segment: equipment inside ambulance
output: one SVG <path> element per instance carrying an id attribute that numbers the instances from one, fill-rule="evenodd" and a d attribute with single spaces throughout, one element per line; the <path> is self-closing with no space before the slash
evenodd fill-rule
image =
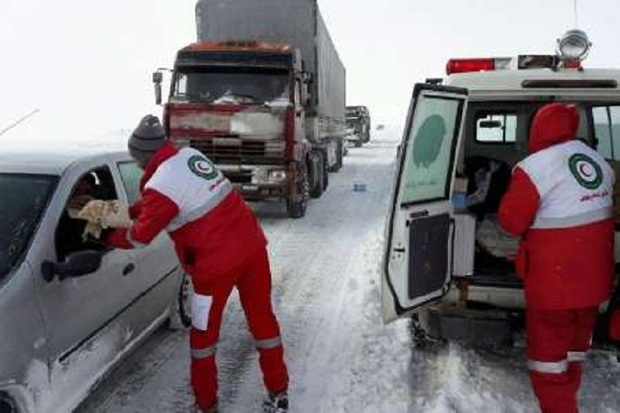
<path id="1" fill-rule="evenodd" d="M 558 40 L 556 55 L 523 55 L 516 58 L 452 59 L 447 64 L 447 78 L 416 84 L 399 153 L 390 214 L 387 222 L 382 281 L 382 301 L 383 317 L 386 322 L 416 313 L 417 327 L 427 336 L 478 342 L 510 341 L 514 316 L 524 309 L 523 282 L 515 273 L 514 262 L 520 240 L 503 231 L 496 222 L 499 204 L 509 185 L 512 168 L 528 155 L 528 138 L 532 117 L 539 108 L 549 102 L 564 102 L 576 105 L 580 115 L 578 138 L 594 148 L 614 165 L 620 158 L 620 69 L 585 69 L 582 64 L 591 46 L 586 34 L 579 30 L 571 30 Z"/>

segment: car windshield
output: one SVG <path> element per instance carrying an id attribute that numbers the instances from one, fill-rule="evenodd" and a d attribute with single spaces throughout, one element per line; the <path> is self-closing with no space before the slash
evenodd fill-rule
<path id="1" fill-rule="evenodd" d="M 283 70 L 262 70 L 238 68 L 202 68 L 200 69 L 184 69 L 176 73 L 172 98 L 176 101 L 203 102 L 217 104 L 269 104 L 273 102 L 289 101 L 288 73 Z"/>
<path id="2" fill-rule="evenodd" d="M 0 194 L 2 194 L 2 202 L 0 202 L 0 280 L 10 273 L 20 261 L 28 246 L 40 219 L 42 213 L 45 208 L 57 178 L 52 176 L 21 174 L 12 174 L 0 173 Z"/>

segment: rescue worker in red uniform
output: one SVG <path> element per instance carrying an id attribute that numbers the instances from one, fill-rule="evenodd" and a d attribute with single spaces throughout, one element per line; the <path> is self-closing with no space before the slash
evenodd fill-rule
<path id="1" fill-rule="evenodd" d="M 143 118 L 129 140 L 128 146 L 132 156 L 145 171 L 140 183 L 141 200 L 129 209 L 134 224 L 129 228 L 116 230 L 107 237 L 108 244 L 120 248 L 137 248 L 150 243 L 161 231 L 166 230 L 174 242 L 177 254 L 184 269 L 191 277 L 195 292 L 192 303 L 192 327 L 190 333 L 191 361 L 191 381 L 198 411 L 217 412 L 217 370 L 215 358 L 223 312 L 228 298 L 234 287 L 238 289 L 240 300 L 259 354 L 259 362 L 264 382 L 269 394 L 264 403 L 265 412 L 285 412 L 288 407 L 287 389 L 288 379 L 279 327 L 271 306 L 271 275 L 266 247 L 267 241 L 252 211 L 219 170 L 199 151 L 189 148 L 178 149 L 166 139 L 164 130 L 156 117 L 150 115 Z"/>
<path id="2" fill-rule="evenodd" d="M 532 385 L 543 412 L 571 413 L 578 412 L 577 393 L 580 385 L 582 365 L 590 345 L 599 305 L 610 298 L 614 268 L 613 250 L 614 224 L 612 212 L 613 170 L 597 152 L 575 138 L 579 123 L 579 112 L 575 106 L 555 103 L 543 106 L 536 114 L 531 125 L 529 147 L 530 155 L 515 167 L 509 188 L 500 205 L 499 224 L 510 233 L 522 237 L 517 260 L 517 271 L 524 281 L 527 310 L 526 323 L 528 364 Z"/>

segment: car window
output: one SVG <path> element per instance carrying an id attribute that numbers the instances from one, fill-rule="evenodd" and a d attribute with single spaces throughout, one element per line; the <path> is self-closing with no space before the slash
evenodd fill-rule
<path id="1" fill-rule="evenodd" d="M 425 96 L 418 99 L 415 117 L 408 136 L 408 152 L 405 159 L 404 172 L 404 184 L 402 200 L 402 204 L 414 203 L 447 197 L 448 187 L 447 183 L 451 173 L 452 155 L 457 137 L 455 131 L 459 111 L 460 101 L 452 99 L 444 99 Z"/>
<path id="2" fill-rule="evenodd" d="M 139 184 L 143 174 L 143 170 L 137 166 L 136 162 L 130 161 L 132 162 L 123 162 L 118 164 L 121 177 L 130 205 L 132 205 L 140 199 L 140 191 Z"/>
<path id="3" fill-rule="evenodd" d="M 476 141 L 482 143 L 516 143 L 517 127 L 517 115 L 513 113 L 481 113 L 476 118 Z"/>
<path id="4" fill-rule="evenodd" d="M 592 115 L 594 127 L 594 134 L 597 141 L 597 151 L 607 159 L 620 160 L 620 106 L 601 106 L 592 108 Z"/>
<path id="5" fill-rule="evenodd" d="M 56 229 L 55 238 L 57 257 L 59 261 L 63 261 L 71 253 L 88 249 L 103 251 L 107 248 L 104 243 L 92 238 L 85 236 L 86 221 L 78 218 L 76 213 L 90 200 L 96 199 L 101 200 L 116 200 L 118 197 L 110 170 L 106 165 L 93 169 L 82 175 L 74 184 Z"/>
<path id="6" fill-rule="evenodd" d="M 0 178 L 0 193 L 2 193 L 2 202 L 0 202 L 0 280 L 10 273 L 21 260 L 29 244 L 57 181 L 57 177 L 53 176 L 18 174 L 9 174 L 1 173 Z"/>

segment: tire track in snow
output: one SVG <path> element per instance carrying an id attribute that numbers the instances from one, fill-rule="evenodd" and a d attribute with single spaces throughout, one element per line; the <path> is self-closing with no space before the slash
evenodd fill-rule
<path id="1" fill-rule="evenodd" d="M 358 152 L 361 156 L 356 159 L 356 152 L 352 151 L 342 172 L 332 175 L 329 189 L 322 198 L 311 203 L 307 215 L 303 220 L 291 221 L 285 226 L 271 227 L 269 220 L 261 220 L 271 240 L 274 235 L 278 243 L 271 242 L 274 275 L 276 310 L 282 326 L 291 377 L 290 397 L 293 411 L 320 411 L 318 402 L 330 385 L 328 378 L 329 366 L 334 356 L 342 352 L 340 347 L 346 348 L 346 343 L 338 342 L 338 330 L 351 321 L 350 313 L 340 317 L 345 282 L 351 278 L 349 267 L 359 268 L 350 262 L 361 257 L 367 235 L 375 237 L 381 232 L 387 206 L 389 189 L 385 184 L 385 177 L 391 175 L 396 144 L 392 142 L 382 142 L 364 148 Z M 227 406 L 229 411 L 236 411 L 256 403 L 262 395 L 258 374 L 254 368 L 245 380 L 246 385 L 239 395 L 240 399 Z M 358 181 L 367 183 L 368 192 L 363 193 L 352 193 L 353 183 Z"/>

